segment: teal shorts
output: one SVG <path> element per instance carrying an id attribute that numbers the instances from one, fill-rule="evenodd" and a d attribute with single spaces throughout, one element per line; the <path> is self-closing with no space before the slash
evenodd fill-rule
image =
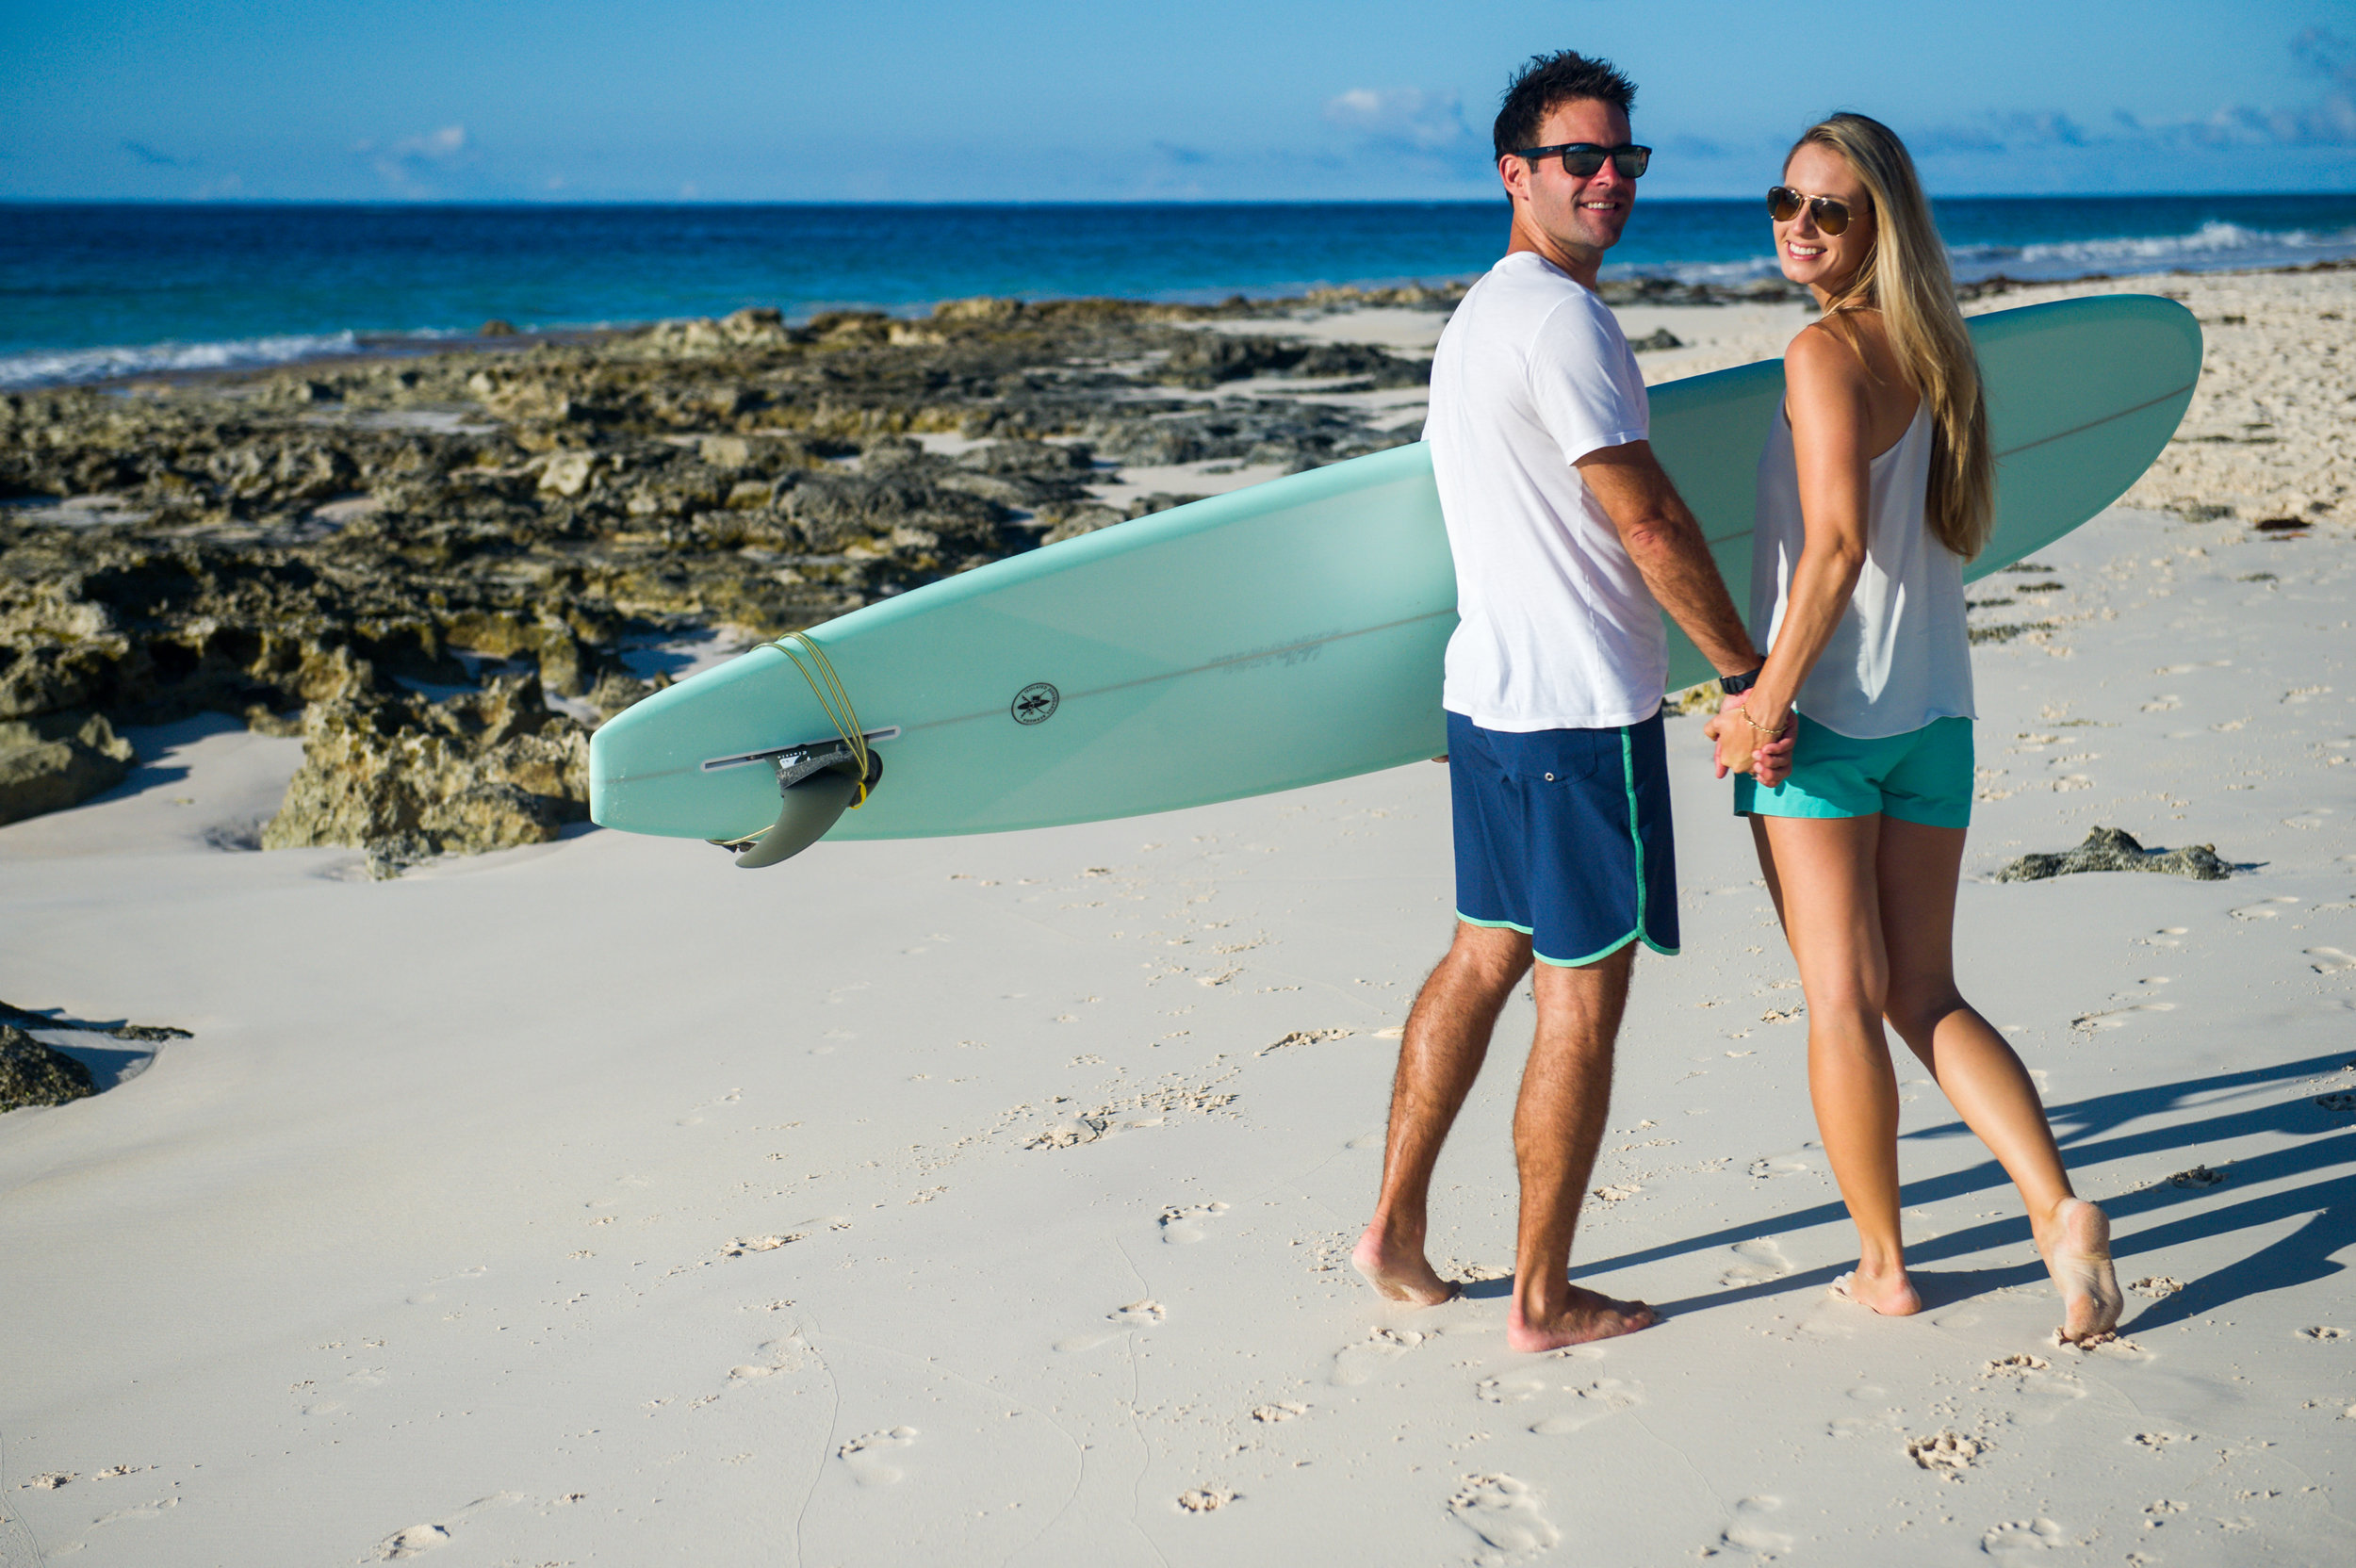
<path id="1" fill-rule="evenodd" d="M 1844 736 L 1802 715 L 1794 715 L 1798 726 L 1792 774 L 1777 788 L 1760 788 L 1750 776 L 1735 776 L 1735 814 L 1817 818 L 1857 818 L 1877 813 L 1925 825 L 1963 829 L 1969 825 L 1975 776 L 1972 720 L 1960 717 L 1942 718 L 1918 729 L 1890 737 L 1864 740 Z"/>

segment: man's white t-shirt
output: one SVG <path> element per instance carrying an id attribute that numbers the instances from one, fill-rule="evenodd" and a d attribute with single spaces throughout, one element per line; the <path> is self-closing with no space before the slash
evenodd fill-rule
<path id="1" fill-rule="evenodd" d="M 1460 623 L 1448 646 L 1443 705 L 1484 728 L 1512 731 L 1626 726 L 1648 718 L 1661 704 L 1667 646 L 1661 612 L 1611 521 L 1573 464 L 1592 451 L 1649 438 L 1648 401 L 1638 365 L 1615 318 L 1598 297 L 1533 252 L 1507 254 L 1466 292 L 1434 351 L 1426 431 L 1455 566 Z"/>

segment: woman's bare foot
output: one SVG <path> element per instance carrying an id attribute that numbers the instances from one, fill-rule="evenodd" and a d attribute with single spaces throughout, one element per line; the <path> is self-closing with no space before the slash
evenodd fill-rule
<path id="1" fill-rule="evenodd" d="M 1545 1351 L 1634 1332 L 1653 1325 L 1656 1316 L 1645 1303 L 1614 1299 L 1573 1285 L 1561 1311 L 1537 1323 L 1526 1315 L 1518 1295 L 1509 1308 L 1507 1342 L 1511 1349 L 1526 1352 Z"/>
<path id="2" fill-rule="evenodd" d="M 1914 1315 L 1923 1308 L 1922 1300 L 1903 1265 L 1890 1269 L 1869 1271 L 1861 1265 L 1857 1270 L 1835 1279 L 1828 1289 L 1838 1298 L 1857 1302 L 1883 1315 Z"/>
<path id="3" fill-rule="evenodd" d="M 2063 1339 L 2073 1344 L 2097 1344 L 2113 1336 L 2123 1303 L 2110 1254 L 2110 1232 L 2107 1217 L 2092 1203 L 2073 1197 L 2061 1200 L 2043 1224 L 2033 1226 L 2039 1250 L 2065 1304 L 2065 1322 L 2060 1331 Z"/>
<path id="4" fill-rule="evenodd" d="M 1420 1246 L 1395 1245 L 1375 1226 L 1370 1226 L 1353 1250 L 1351 1260 L 1357 1270 L 1387 1299 L 1425 1306 L 1439 1305 L 1456 1298 L 1462 1291 L 1458 1284 L 1441 1279 L 1431 1267 Z"/>

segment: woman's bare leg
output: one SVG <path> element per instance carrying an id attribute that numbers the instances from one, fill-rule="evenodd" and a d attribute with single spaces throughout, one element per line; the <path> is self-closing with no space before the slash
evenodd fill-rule
<path id="1" fill-rule="evenodd" d="M 1878 862 L 1882 937 L 1889 970 L 1885 1016 L 1934 1077 L 1972 1131 L 1988 1146 L 2021 1192 L 2041 1253 L 2066 1303 L 2065 1337 L 2074 1340 L 2107 1336 L 2118 1320 L 2121 1299 L 2109 1259 L 2107 1218 L 2095 1206 L 2075 1198 L 2038 1095 L 2023 1065 L 2003 1038 L 1961 996 L 1953 977 L 1952 931 L 1965 832 L 1884 818 Z"/>
<path id="2" fill-rule="evenodd" d="M 1807 1000 L 1809 1087 L 1822 1140 L 1859 1238 L 1860 1261 L 1846 1288 L 1852 1298 L 1886 1315 L 1903 1315 L 1921 1311 L 1921 1300 L 1906 1274 L 1900 1229 L 1896 1083 L 1882 1019 L 1888 974 L 1876 865 L 1882 817 L 1842 819 L 1754 817 L 1753 822 Z"/>

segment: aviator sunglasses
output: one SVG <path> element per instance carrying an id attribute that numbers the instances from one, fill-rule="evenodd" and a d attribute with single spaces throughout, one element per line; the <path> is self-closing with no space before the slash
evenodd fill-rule
<path id="1" fill-rule="evenodd" d="M 1550 155 L 1560 155 L 1563 171 L 1575 178 L 1588 178 L 1598 172 L 1606 159 L 1610 159 L 1622 178 L 1634 179 L 1644 175 L 1652 151 L 1649 147 L 1629 144 L 1609 147 L 1583 142 L 1518 149 L 1513 154 L 1532 163 Z"/>
<path id="2" fill-rule="evenodd" d="M 1771 217 L 1776 223 L 1794 220 L 1805 206 L 1812 210 L 1817 226 L 1826 237 L 1840 237 L 1851 222 L 1851 208 L 1845 202 L 1824 196 L 1808 196 L 1790 187 L 1777 185 L 1767 192 L 1767 203 Z"/>

